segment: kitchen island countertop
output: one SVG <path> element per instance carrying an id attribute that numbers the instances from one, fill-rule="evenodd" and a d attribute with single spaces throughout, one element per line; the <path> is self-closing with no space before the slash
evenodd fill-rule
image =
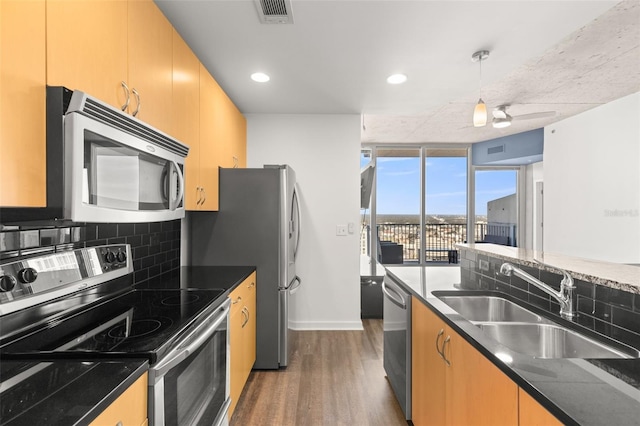
<path id="1" fill-rule="evenodd" d="M 586 425 L 600 425 L 607 424 L 626 425 L 637 424 L 640 413 L 640 359 L 540 359 L 518 353 L 489 338 L 477 327 L 462 317 L 436 297 L 432 292 L 443 291 L 449 292 L 468 291 L 460 288 L 460 268 L 448 266 L 423 267 L 419 266 L 387 267 L 387 276 L 426 305 L 517 384 L 565 424 Z M 504 354 L 509 355 L 510 362 L 503 361 Z M 497 357 L 496 353 L 501 353 L 501 359 Z"/>
<path id="2" fill-rule="evenodd" d="M 521 264 L 554 272 L 560 268 L 571 273 L 572 277 L 604 286 L 618 289 L 632 293 L 640 294 L 640 266 L 623 264 L 569 256 L 520 248 L 487 243 L 473 244 L 461 243 L 455 245 L 459 248 L 472 251 L 477 253 L 496 257 L 508 261 L 516 261 Z M 538 261 L 547 264 L 542 266 Z"/>

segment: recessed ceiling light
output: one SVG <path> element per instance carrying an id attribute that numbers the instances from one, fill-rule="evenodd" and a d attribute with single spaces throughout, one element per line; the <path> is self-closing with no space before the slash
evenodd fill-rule
<path id="1" fill-rule="evenodd" d="M 270 78 L 267 74 L 260 72 L 256 72 L 251 75 L 251 79 L 254 81 L 259 82 L 267 82 L 271 79 Z"/>
<path id="2" fill-rule="evenodd" d="M 401 84 L 407 81 L 407 76 L 403 74 L 393 74 L 387 78 L 387 82 L 390 84 Z"/>

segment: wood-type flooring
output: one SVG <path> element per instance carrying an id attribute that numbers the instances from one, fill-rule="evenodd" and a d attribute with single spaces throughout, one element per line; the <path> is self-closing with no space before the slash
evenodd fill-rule
<path id="1" fill-rule="evenodd" d="M 292 348 L 289 366 L 278 371 L 252 371 L 230 422 L 230 426 L 336 426 L 340 425 L 359 426 L 406 426 L 407 422 L 388 382 L 383 367 L 383 343 L 382 320 L 363 320 L 364 331 L 294 331 L 290 332 Z"/>

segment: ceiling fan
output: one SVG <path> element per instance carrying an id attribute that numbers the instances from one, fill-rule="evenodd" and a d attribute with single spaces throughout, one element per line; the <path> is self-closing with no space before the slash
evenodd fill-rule
<path id="1" fill-rule="evenodd" d="M 492 112 L 493 117 L 492 124 L 494 128 L 505 128 L 511 125 L 511 122 L 514 121 L 543 118 L 552 117 L 556 115 L 556 111 L 548 111 L 525 114 L 512 116 L 507 112 L 507 108 L 511 105 L 505 105 L 496 106 Z"/>

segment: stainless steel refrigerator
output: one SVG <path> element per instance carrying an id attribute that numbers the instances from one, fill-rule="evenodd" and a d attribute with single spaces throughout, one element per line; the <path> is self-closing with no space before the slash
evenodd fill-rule
<path id="1" fill-rule="evenodd" d="M 196 266 L 203 265 L 255 265 L 257 269 L 257 349 L 255 369 L 275 369 L 287 366 L 289 358 L 289 342 L 288 313 L 290 296 L 302 283 L 296 272 L 295 262 L 300 236 L 300 215 L 294 170 L 287 165 L 275 165 L 262 168 L 236 169 L 219 169 L 219 211 L 215 213 L 196 213 L 191 214 L 191 263 Z"/>

